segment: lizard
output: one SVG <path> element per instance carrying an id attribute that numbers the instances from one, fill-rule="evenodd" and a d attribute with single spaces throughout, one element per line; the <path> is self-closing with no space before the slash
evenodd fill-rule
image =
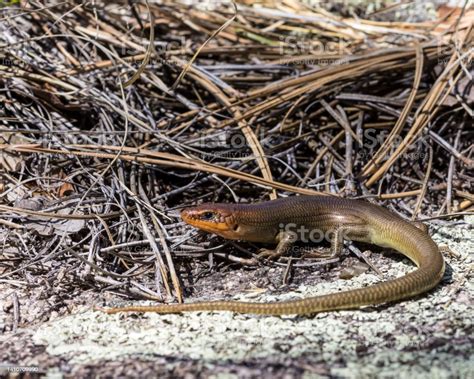
<path id="1" fill-rule="evenodd" d="M 263 303 L 235 301 L 211 301 L 177 304 L 167 304 L 152 306 L 130 306 L 102 309 L 105 313 L 133 312 L 177 313 L 191 311 L 229 311 L 240 313 L 275 315 L 293 314 L 304 315 L 347 309 L 352 309 L 406 299 L 426 292 L 435 287 L 443 277 L 445 266 L 443 257 L 437 246 L 428 234 L 426 225 L 405 220 L 394 213 L 380 206 L 364 201 L 317 195 L 304 195 L 283 198 L 252 204 L 208 203 L 186 208 L 181 211 L 181 217 L 187 223 L 199 229 L 232 240 L 242 240 L 259 243 L 277 244 L 276 249 L 263 251 L 263 255 L 273 258 L 283 255 L 300 237 L 295 231 L 302 227 L 324 233 L 332 232 L 331 245 L 331 256 L 339 255 L 345 240 L 359 241 L 394 249 L 408 258 L 417 265 L 417 269 L 404 276 L 372 285 L 367 287 L 289 301 Z M 289 230 L 288 225 L 292 225 L 294 230 Z"/>

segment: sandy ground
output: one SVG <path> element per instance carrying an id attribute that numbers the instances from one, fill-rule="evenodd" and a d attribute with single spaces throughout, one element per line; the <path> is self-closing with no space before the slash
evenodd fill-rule
<path id="1" fill-rule="evenodd" d="M 474 378 L 472 314 L 473 285 L 472 278 L 474 243 L 474 216 L 463 221 L 434 229 L 434 239 L 440 244 L 448 244 L 459 256 L 446 256 L 447 270 L 441 285 L 428 294 L 409 301 L 361 310 L 320 314 L 313 317 L 273 317 L 202 312 L 178 315 L 134 314 L 108 315 L 90 310 L 90 303 L 101 299 L 98 294 L 87 291 L 78 296 L 77 305 L 72 305 L 68 316 L 51 315 L 50 320 L 19 328 L 0 336 L 0 349 L 3 365 L 0 369 L 4 373 L 25 370 L 46 374 L 50 377 L 102 375 L 150 376 L 154 373 L 166 377 L 186 376 L 247 377 L 335 377 L 350 378 L 391 377 L 442 378 Z M 336 279 L 333 269 L 315 272 L 289 288 L 270 291 L 249 291 L 262 273 L 257 270 L 239 270 L 222 273 L 216 279 L 216 293 L 232 286 L 248 289 L 231 297 L 253 301 L 270 301 L 309 296 L 368 285 L 381 279 L 369 272 L 350 280 Z M 374 260 L 386 278 L 400 276 L 414 268 L 406 260 L 394 255 L 373 254 Z M 13 322 L 10 310 L 0 314 L 4 329 Z M 212 290 L 191 301 L 218 296 Z"/>

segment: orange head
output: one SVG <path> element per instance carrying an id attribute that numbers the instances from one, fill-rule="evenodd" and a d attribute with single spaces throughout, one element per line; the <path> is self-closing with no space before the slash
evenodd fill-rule
<path id="1" fill-rule="evenodd" d="M 206 232 L 214 233 L 228 239 L 240 239 L 239 226 L 236 220 L 234 209 L 231 204 L 204 204 L 194 207 L 187 208 L 181 211 L 181 218 L 187 223 Z"/>
<path id="2" fill-rule="evenodd" d="M 187 223 L 195 227 L 207 232 L 216 234 L 227 239 L 238 240 L 243 240 L 253 242 L 274 243 L 279 230 L 279 222 L 271 223 L 265 222 L 260 213 L 253 210 L 253 206 L 248 204 L 207 203 L 193 207 L 187 208 L 181 211 L 181 217 Z"/>

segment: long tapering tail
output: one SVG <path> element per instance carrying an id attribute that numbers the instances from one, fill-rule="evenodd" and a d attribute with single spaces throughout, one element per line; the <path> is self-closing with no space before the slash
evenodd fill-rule
<path id="1" fill-rule="evenodd" d="M 105 309 L 96 308 L 109 314 L 121 312 L 141 312 L 174 313 L 197 311 L 229 311 L 239 313 L 273 315 L 296 314 L 311 314 L 328 311 L 358 308 L 362 306 L 379 304 L 408 298 L 427 291 L 434 287 L 442 278 L 444 271 L 444 260 L 436 245 L 428 235 L 407 222 L 401 221 L 401 228 L 387 229 L 383 241 L 383 245 L 396 248 L 399 252 L 408 257 L 417 264 L 418 269 L 402 277 L 373 285 L 368 287 L 297 300 L 268 303 L 258 303 L 234 301 L 215 301 L 184 304 L 172 304 L 152 306 L 129 306 Z M 403 229 L 404 233 L 400 234 L 398 229 Z"/>

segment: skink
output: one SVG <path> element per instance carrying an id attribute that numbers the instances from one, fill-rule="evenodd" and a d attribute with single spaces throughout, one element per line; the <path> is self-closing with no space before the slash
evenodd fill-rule
<path id="1" fill-rule="evenodd" d="M 129 311 L 142 312 L 173 313 L 192 311 L 228 311 L 243 313 L 274 315 L 295 314 L 313 314 L 321 312 L 355 308 L 406 299 L 425 292 L 436 286 L 443 276 L 445 267 L 443 258 L 437 246 L 423 228 L 410 222 L 379 206 L 363 201 L 323 196 L 297 196 L 253 204 L 205 204 L 183 210 L 180 215 L 185 222 L 207 232 L 214 233 L 228 239 L 265 243 L 277 243 L 276 249 L 266 253 L 275 257 L 284 254 L 295 241 L 303 238 L 298 233 L 304 230 L 322 235 L 331 235 L 331 251 L 334 255 L 339 253 L 345 239 L 375 244 L 384 247 L 393 248 L 413 261 L 419 268 L 404 276 L 367 287 L 308 298 L 282 302 L 260 303 L 233 301 L 217 301 L 151 306 L 134 306 L 104 309 L 108 313 Z"/>

